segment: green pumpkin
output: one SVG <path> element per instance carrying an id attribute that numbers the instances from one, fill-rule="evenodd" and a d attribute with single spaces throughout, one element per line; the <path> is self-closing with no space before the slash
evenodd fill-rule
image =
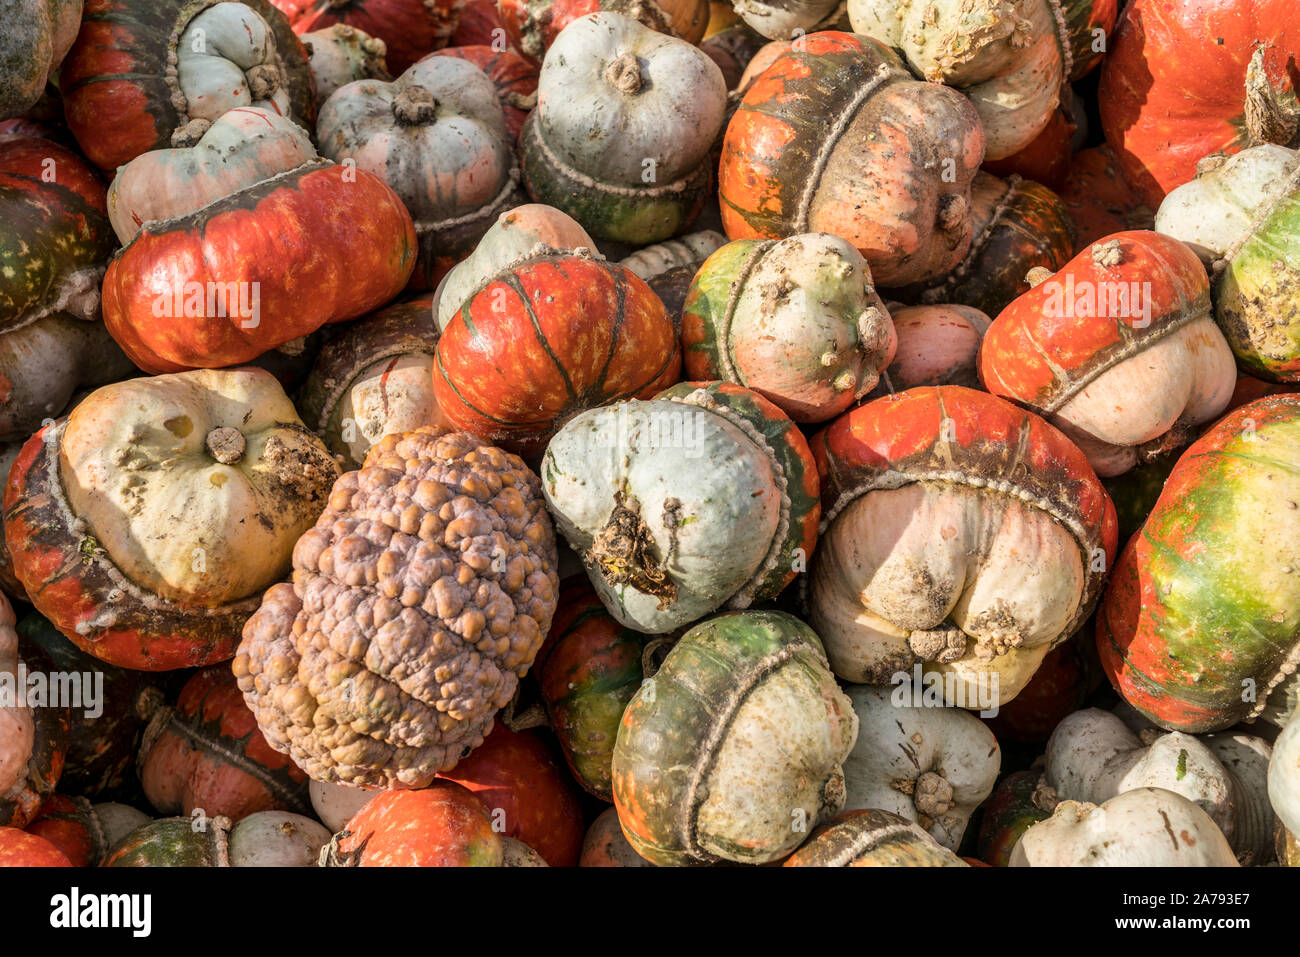
<path id="1" fill-rule="evenodd" d="M 127 835 L 110 853 L 102 866 L 112 867 L 230 867 L 229 851 L 230 819 L 222 816 L 207 818 L 197 813 L 194 817 L 176 817 L 159 819 Z"/>
<path id="2" fill-rule="evenodd" d="M 819 639 L 807 625 L 784 612 L 752 611 L 722 615 L 700 623 L 686 633 L 625 709 L 613 754 L 613 798 L 625 836 L 638 854 L 660 866 L 729 862 L 757 864 L 781 859 L 805 841 L 816 825 L 837 815 L 846 797 L 842 764 L 856 741 L 859 721 L 831 674 Z"/>

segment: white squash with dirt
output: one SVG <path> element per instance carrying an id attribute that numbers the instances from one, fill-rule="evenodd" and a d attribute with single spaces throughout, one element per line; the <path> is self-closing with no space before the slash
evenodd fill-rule
<path id="1" fill-rule="evenodd" d="M 961 709 L 906 706 L 894 701 L 903 686 L 890 691 L 854 685 L 846 690 L 860 724 L 857 742 L 843 764 L 846 792 L 845 810 L 873 808 L 886 810 L 918 823 L 943 846 L 953 850 L 959 846 L 970 816 L 992 791 L 1000 769 L 1001 752 L 993 733 L 974 715 Z"/>
<path id="2" fill-rule="evenodd" d="M 1028 828 L 1012 850 L 1010 866 L 1057 867 L 1063 866 L 1228 867 L 1240 866 L 1225 836 L 1202 809 L 1179 794 L 1159 788 L 1146 787 L 1124 792 L 1099 805 L 1067 800 L 1057 805 L 1051 817 Z"/>

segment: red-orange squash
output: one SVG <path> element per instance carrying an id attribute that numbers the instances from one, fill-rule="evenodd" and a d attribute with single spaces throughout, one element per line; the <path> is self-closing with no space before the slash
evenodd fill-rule
<path id="1" fill-rule="evenodd" d="M 323 861 L 327 866 L 399 867 L 421 866 L 425 867 L 502 866 L 502 839 L 494 828 L 490 810 L 482 799 L 464 787 L 451 781 L 439 780 L 420 790 L 394 790 L 382 792 L 366 804 L 348 823 L 331 844 Z"/>
<path id="2" fill-rule="evenodd" d="M 582 809 L 572 779 L 553 753 L 553 745 L 542 728 L 515 732 L 499 722 L 480 746 L 439 777 L 458 783 L 476 794 L 490 808 L 495 832 L 505 836 L 517 838 L 538 852 L 550 866 L 576 866 L 584 834 Z"/>
<path id="3" fill-rule="evenodd" d="M 579 412 L 626 398 L 648 398 L 677 381 L 681 362 L 676 333 L 665 307 L 644 282 L 626 269 L 586 256 L 549 254 L 503 270 L 481 285 L 444 327 L 438 346 L 433 374 L 434 396 L 444 418 L 457 428 L 475 432 L 509 450 L 529 454 L 539 452 L 563 423 Z"/>
<path id="4" fill-rule="evenodd" d="M 723 225 L 729 238 L 781 238 L 798 233 L 827 232 L 852 242 L 866 258 L 876 283 L 891 286 L 936 279 L 953 269 L 965 254 L 971 241 L 970 184 L 984 155 L 984 137 L 979 118 L 969 101 L 952 89 L 914 80 L 891 50 L 871 38 L 831 31 L 804 36 L 762 72 L 749 87 L 726 130 L 719 173 L 719 195 Z"/>
<path id="5" fill-rule="evenodd" d="M 72 867 L 72 863 L 63 852 L 46 839 L 11 826 L 0 826 L 0 867 Z"/>
<path id="6" fill-rule="evenodd" d="M 416 237 L 410 217 L 398 196 L 383 181 L 361 169 L 315 160 L 238 190 L 186 215 L 145 225 L 108 266 L 103 287 L 104 322 L 116 341 L 140 368 L 155 373 L 228 366 L 246 362 L 279 345 L 313 332 L 325 323 L 356 318 L 394 298 L 407 282 L 415 263 Z"/>
<path id="7" fill-rule="evenodd" d="M 1300 653 L 1300 485 L 1294 465 L 1300 455 L 1300 396 L 1275 395 L 1242 406 L 1221 420 L 1182 455 L 1141 530 L 1130 539 L 1112 573 L 1097 618 L 1096 637 L 1102 665 L 1114 688 L 1137 710 L 1162 728 L 1193 733 L 1221 730 L 1258 716 L 1279 725 L 1294 706 Z"/>
<path id="8" fill-rule="evenodd" d="M 1102 69 L 1099 93 L 1102 127 L 1124 173 L 1148 206 L 1155 210 L 1168 191 L 1193 179 L 1198 160 L 1220 150 L 1232 153 L 1266 141 L 1295 147 L 1300 127 L 1300 104 L 1295 93 L 1300 82 L 1300 6 L 1292 0 L 1132 0 L 1123 13 Z"/>
<path id="9" fill-rule="evenodd" d="M 1216 418 L 1225 408 L 1237 381 L 1233 353 L 1211 314 L 1210 290 L 1205 271 L 1195 253 L 1181 242 L 1154 232 L 1117 233 L 1093 245 L 1005 309 L 995 320 L 984 337 L 980 355 L 980 378 L 990 392 L 1014 400 L 1039 413 L 1067 434 L 1086 453 L 1094 469 L 1102 476 L 1118 475 L 1149 458 L 1187 443 L 1196 427 Z"/>
<path id="10" fill-rule="evenodd" d="M 917 667 L 940 673 L 946 703 L 982 709 L 1009 701 L 1024 687 L 1051 647 L 1071 635 L 1091 612 L 1117 548 L 1115 509 L 1082 452 L 1046 421 L 1000 398 L 958 386 L 919 387 L 867 403 L 837 419 L 810 443 L 822 477 L 824 526 L 811 569 L 809 621 L 821 637 L 836 675 L 847 681 L 885 685 Z"/>
<path id="11" fill-rule="evenodd" d="M 164 705 L 154 714 L 141 745 L 137 767 L 144 794 L 159 815 L 191 815 L 197 811 L 208 817 L 222 815 L 236 822 L 253 813 L 269 810 L 287 810 L 311 815 L 306 775 L 284 755 L 268 746 L 227 665 L 221 664 L 199 671 L 183 687 L 174 707 Z"/>

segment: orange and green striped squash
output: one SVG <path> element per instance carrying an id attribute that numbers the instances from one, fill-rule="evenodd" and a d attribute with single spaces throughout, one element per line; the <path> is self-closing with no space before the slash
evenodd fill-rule
<path id="1" fill-rule="evenodd" d="M 1130 540 L 1114 569 L 1097 616 L 1096 636 L 1103 667 L 1113 686 L 1136 709 L 1162 728 L 1193 733 L 1221 730 L 1265 712 L 1264 703 L 1269 693 L 1293 678 L 1300 659 L 1300 396 L 1280 395 L 1259 399 L 1228 414 L 1181 456 L 1141 531 Z"/>

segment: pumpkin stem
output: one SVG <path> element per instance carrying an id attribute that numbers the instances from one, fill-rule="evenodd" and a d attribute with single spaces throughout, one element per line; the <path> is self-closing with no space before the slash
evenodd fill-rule
<path id="1" fill-rule="evenodd" d="M 226 465 L 232 465 L 238 462 L 244 455 L 246 444 L 244 437 L 240 431 L 232 427 L 220 426 L 210 431 L 206 436 L 205 443 L 207 450 L 217 462 Z"/>
<path id="2" fill-rule="evenodd" d="M 939 199 L 937 223 L 942 231 L 951 231 L 965 224 L 969 211 L 969 204 L 965 197 L 959 194 L 949 193 Z"/>
<path id="3" fill-rule="evenodd" d="M 606 524 L 594 537 L 587 559 L 598 568 L 606 582 L 612 586 L 627 584 L 636 589 L 659 599 L 658 608 L 662 610 L 677 598 L 678 587 L 669 580 L 663 565 L 652 557 L 654 543 L 649 528 L 641 517 L 639 505 L 634 498 L 628 507 L 623 492 L 618 492 L 615 498 L 615 505 Z"/>
<path id="4" fill-rule="evenodd" d="M 913 802 L 919 813 L 933 819 L 942 815 L 951 808 L 953 800 L 953 787 L 942 775 L 928 770 L 916 779 L 913 797 Z"/>
<path id="5" fill-rule="evenodd" d="M 392 112 L 401 125 L 418 125 L 428 123 L 434 118 L 438 104 L 432 93 L 426 88 L 416 85 L 404 87 L 397 95 L 392 102 Z"/>
<path id="6" fill-rule="evenodd" d="M 643 79 L 636 56 L 631 53 L 624 53 L 609 63 L 604 75 L 604 79 L 625 95 L 636 95 L 642 89 Z"/>
<path id="7" fill-rule="evenodd" d="M 1255 145 L 1272 144 L 1292 146 L 1300 129 L 1300 105 L 1296 104 L 1295 92 L 1284 86 L 1279 88 L 1271 82 L 1265 71 L 1264 60 L 1267 44 L 1257 47 L 1248 66 L 1246 77 L 1245 123 L 1250 136 Z"/>

